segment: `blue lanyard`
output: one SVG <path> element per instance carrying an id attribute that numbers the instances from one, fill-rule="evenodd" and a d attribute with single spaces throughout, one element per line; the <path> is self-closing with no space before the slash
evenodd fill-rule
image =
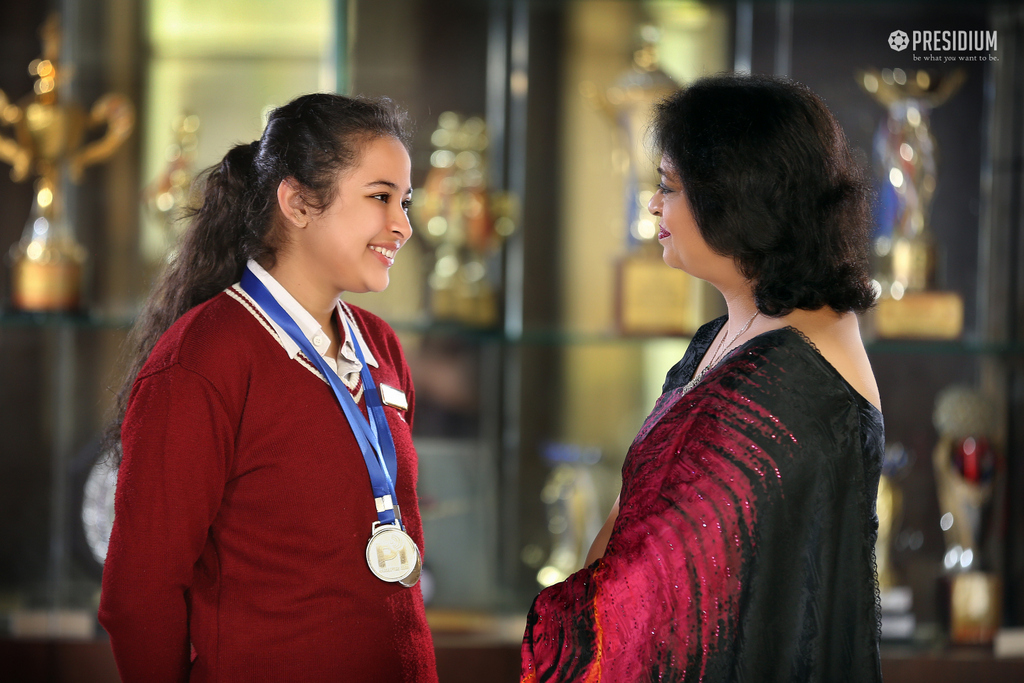
<path id="1" fill-rule="evenodd" d="M 397 478 L 397 458 L 392 435 L 379 397 L 363 353 L 349 323 L 345 320 L 346 329 L 362 365 L 361 374 L 368 412 L 372 418 L 368 422 L 339 376 L 330 367 L 293 320 L 254 273 L 246 267 L 240 282 L 242 289 L 294 340 L 309 359 L 313 362 L 328 381 L 357 440 L 371 481 L 379 522 L 385 524 L 402 523 L 394 482 Z"/>

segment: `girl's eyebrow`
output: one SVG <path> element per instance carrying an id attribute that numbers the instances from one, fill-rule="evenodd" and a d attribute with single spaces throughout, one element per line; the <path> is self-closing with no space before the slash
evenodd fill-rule
<path id="1" fill-rule="evenodd" d="M 368 189 L 373 187 L 382 185 L 397 191 L 401 188 L 395 183 L 390 181 L 384 180 L 377 180 L 366 184 L 364 188 Z M 410 188 L 405 191 L 404 195 L 410 195 L 412 192 L 412 188 Z"/>

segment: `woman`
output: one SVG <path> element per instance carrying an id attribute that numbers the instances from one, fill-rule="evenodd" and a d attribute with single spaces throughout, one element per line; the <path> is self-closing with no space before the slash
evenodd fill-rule
<path id="1" fill-rule="evenodd" d="M 725 297 L 729 313 L 698 330 L 682 360 L 668 372 L 663 394 L 625 457 L 621 495 L 591 552 L 591 565 L 538 595 L 530 614 L 523 649 L 523 681 L 880 681 L 874 547 L 877 525 L 873 509 L 884 439 L 878 394 L 855 318 L 874 303 L 867 265 L 868 189 L 839 126 L 820 99 L 803 86 L 779 79 L 725 75 L 702 79 L 658 105 L 654 126 L 662 181 L 649 209 L 659 218 L 665 263 L 712 283 Z"/>
<path id="2" fill-rule="evenodd" d="M 178 254 L 152 294 L 134 333 L 136 359 L 120 396 L 116 431 L 123 445 L 114 526 L 104 571 L 100 613 L 124 683 L 174 681 L 436 681 L 433 647 L 417 582 L 423 533 L 415 496 L 416 456 L 412 443 L 413 387 L 397 336 L 380 318 L 339 300 L 341 292 L 383 291 L 397 251 L 409 238 L 410 163 L 403 115 L 388 102 L 313 93 L 272 111 L 260 140 L 235 147 L 206 175 L 203 199 Z"/>

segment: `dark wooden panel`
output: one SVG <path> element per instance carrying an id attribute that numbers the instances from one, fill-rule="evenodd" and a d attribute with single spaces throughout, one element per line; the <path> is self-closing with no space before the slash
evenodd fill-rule
<path id="1" fill-rule="evenodd" d="M 994 659 L 987 649 L 976 651 L 953 651 L 930 654 L 916 654 L 883 656 L 882 665 L 883 680 L 887 683 L 955 683 L 971 682 L 998 683 L 1019 683 L 1024 680 L 1024 658 Z"/>
<path id="2" fill-rule="evenodd" d="M 436 652 L 438 669 L 439 683 L 477 683 L 484 680 L 490 683 L 514 683 L 519 681 L 520 667 L 519 646 L 493 645 L 476 647 L 437 647 Z"/>
<path id="3" fill-rule="evenodd" d="M 119 683 L 119 676 L 107 641 L 63 642 L 35 640 L 0 640 L 0 683 Z M 519 680 L 520 662 L 518 646 L 485 645 L 461 647 L 438 647 L 436 651 L 440 683 L 476 683 L 480 681 L 491 683 L 513 683 Z"/>
<path id="4" fill-rule="evenodd" d="M 0 683 L 119 683 L 112 655 L 107 641 L 63 642 L 35 640 L 0 640 Z M 922 654 L 918 652 L 888 652 L 883 655 L 882 667 L 885 683 L 954 683 L 982 681 L 986 683 L 1019 683 L 1024 680 L 1024 658 L 993 659 L 988 649 L 964 649 Z M 457 683 L 486 681 L 490 683 L 513 683 L 519 679 L 519 644 L 459 645 L 455 642 L 443 642 L 436 649 L 440 683 Z"/>
<path id="5" fill-rule="evenodd" d="M 108 641 L 85 641 L 81 642 L 32 640 L 0 640 L 0 683 L 119 683 L 119 678 Z"/>

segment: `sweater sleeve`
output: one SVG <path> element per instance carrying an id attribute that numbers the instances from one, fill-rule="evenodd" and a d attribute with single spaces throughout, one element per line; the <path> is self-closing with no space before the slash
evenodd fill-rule
<path id="1" fill-rule="evenodd" d="M 220 505 L 233 448 L 235 430 L 221 395 L 208 380 L 176 363 L 136 381 L 122 430 L 123 458 L 119 470 L 115 504 L 115 519 L 104 569 L 99 619 L 107 631 L 123 683 L 154 683 L 188 681 L 191 658 L 186 595 L 193 581 L 193 568 L 205 546 L 210 527 Z"/>

